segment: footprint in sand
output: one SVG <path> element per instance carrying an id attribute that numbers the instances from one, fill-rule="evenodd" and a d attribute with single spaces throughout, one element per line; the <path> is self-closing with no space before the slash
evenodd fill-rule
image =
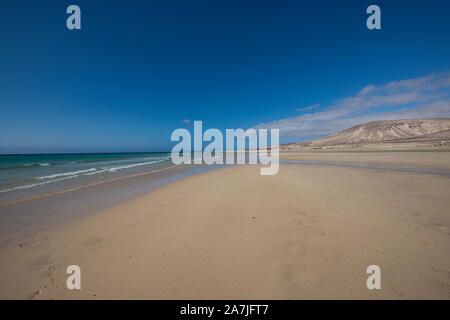
<path id="1" fill-rule="evenodd" d="M 450 288 L 450 281 L 449 281 L 444 277 L 446 276 L 441 276 L 439 272 L 434 271 L 432 267 L 433 273 L 429 273 L 419 269 L 416 269 L 416 273 L 417 272 L 425 277 L 426 279 L 432 286 L 437 287 L 446 288 Z"/>
<path id="2" fill-rule="evenodd" d="M 431 248 L 435 248 L 436 247 L 429 242 L 425 240 L 422 240 L 418 242 L 420 242 L 420 243 L 425 245 Z"/>
<path id="3" fill-rule="evenodd" d="M 89 238 L 82 241 L 79 243 L 83 246 L 93 246 L 98 244 L 103 241 L 103 238 L 95 237 L 91 237 L 93 238 Z"/>
<path id="4" fill-rule="evenodd" d="M 45 253 L 47 254 L 42 254 L 40 255 L 30 263 L 33 265 L 40 266 L 43 266 L 51 264 L 53 261 L 52 254 L 50 253 Z"/>
<path id="5" fill-rule="evenodd" d="M 41 248 L 49 248 L 50 246 L 50 237 L 46 236 L 42 236 L 38 238 L 32 238 L 19 241 L 18 246 L 20 248 L 30 249 Z"/>
<path id="6" fill-rule="evenodd" d="M 44 273 L 44 275 L 48 278 L 53 282 L 53 276 L 57 269 L 57 265 L 55 264 L 50 264 L 46 269 Z"/>
<path id="7" fill-rule="evenodd" d="M 32 293 L 28 296 L 28 299 L 31 300 L 35 298 L 41 294 L 42 292 L 42 290 L 40 289 L 38 290 L 37 290 Z"/>
<path id="8" fill-rule="evenodd" d="M 326 232 L 322 232 L 321 235 L 327 237 L 332 237 L 347 236 L 347 234 L 338 228 L 332 228 L 332 229 Z"/>
<path id="9" fill-rule="evenodd" d="M 385 251 L 382 249 L 378 248 L 374 246 L 369 245 L 365 245 L 365 247 L 373 251 L 374 252 L 381 254 L 385 254 Z"/>
<path id="10" fill-rule="evenodd" d="M 404 297 L 406 296 L 406 293 L 401 290 L 397 288 L 390 288 L 397 296 Z"/>
<path id="11" fill-rule="evenodd" d="M 127 222 L 129 223 L 125 223 L 127 227 L 135 227 L 139 225 L 139 223 L 137 222 Z"/>
<path id="12" fill-rule="evenodd" d="M 433 266 L 431 267 L 432 271 L 439 273 L 450 273 L 450 269 L 447 268 L 446 271 L 444 268 L 436 267 L 437 266 Z"/>
<path id="13" fill-rule="evenodd" d="M 445 233 L 449 234 L 449 230 L 448 227 L 439 223 L 433 223 L 433 227 L 439 231 L 445 232 Z"/>

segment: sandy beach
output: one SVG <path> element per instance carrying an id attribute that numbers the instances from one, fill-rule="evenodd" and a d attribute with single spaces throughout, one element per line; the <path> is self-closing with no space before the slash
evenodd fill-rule
<path id="1" fill-rule="evenodd" d="M 56 226 L 2 244 L 0 248 L 0 299 L 123 299 L 389 299 L 450 299 L 450 180 L 447 176 L 331 166 L 313 166 L 281 163 L 279 174 L 272 176 L 260 176 L 258 166 L 232 166 L 194 175 L 166 185 L 151 192 Z M 363 161 L 429 167 L 446 170 L 450 162 L 450 153 L 430 153 L 415 156 L 365 153 L 351 158 Z M 66 267 L 77 264 L 81 269 L 82 290 L 67 290 L 66 285 Z M 381 268 L 381 290 L 368 290 L 366 286 L 366 267 L 376 264 Z M 349 155 L 299 155 L 281 156 L 292 159 L 318 159 L 347 162 Z"/>
<path id="2" fill-rule="evenodd" d="M 333 152 L 282 152 L 280 155 L 280 159 L 307 161 L 334 162 L 368 164 L 383 165 L 387 167 L 395 168 L 404 167 L 402 168 L 414 167 L 432 169 L 437 169 L 450 170 L 450 151 L 428 151 L 424 152 L 412 151 L 385 152 L 368 151 L 350 152 L 341 152 L 337 151 Z"/>

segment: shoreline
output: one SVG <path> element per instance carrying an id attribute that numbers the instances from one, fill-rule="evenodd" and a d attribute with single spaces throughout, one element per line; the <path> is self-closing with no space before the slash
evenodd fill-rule
<path id="1" fill-rule="evenodd" d="M 151 192 L 165 185 L 189 176 L 215 169 L 214 167 L 202 166 L 186 166 L 178 167 L 172 166 L 159 169 L 137 173 L 105 180 L 101 180 L 90 184 L 80 185 L 70 188 L 4 203 L 0 203 L 0 245 L 31 234 L 44 230 L 49 227 L 71 222 L 80 218 L 108 207 L 116 205 Z"/>
<path id="2" fill-rule="evenodd" d="M 133 173 L 91 183 L 76 186 L 69 188 L 3 203 L 0 203 L 0 244 L 27 235 L 27 232 L 37 232 L 49 226 L 54 226 L 61 223 L 70 223 L 71 219 L 75 219 L 121 203 L 146 194 L 164 186 L 190 176 L 216 169 L 227 165 L 200 165 L 176 166 L 172 165 L 148 171 Z M 280 152 L 280 164 L 313 167 L 318 166 L 381 171 L 399 173 L 421 174 L 450 177 L 450 152 L 442 152 L 438 154 L 430 152 L 425 153 L 414 151 L 397 153 L 389 150 L 382 152 L 361 152 L 357 151 L 349 152 Z M 55 206 L 45 215 L 38 212 L 39 217 L 49 223 L 43 224 L 36 216 L 29 222 L 22 222 L 35 215 L 37 211 L 42 211 L 46 208 Z M 104 194 L 100 196 L 104 201 L 97 202 L 91 191 Z M 26 229 L 16 234 L 7 231 L 11 226 L 16 229 Z M 67 210 L 67 200 L 79 208 Z M 59 216 L 58 211 L 73 211 L 65 217 Z M 88 204 L 92 202 L 96 202 L 92 207 Z M 48 216 L 55 220 L 49 222 Z M 19 223 L 14 220 L 24 220 Z M 115 195 L 119 198 L 114 200 Z"/>
<path id="3" fill-rule="evenodd" d="M 450 172 L 450 151 L 428 152 L 419 152 L 415 151 L 401 152 L 392 151 L 374 152 L 367 152 L 356 151 L 352 152 L 280 152 L 280 161 L 296 161 L 300 164 L 302 163 L 306 164 L 315 162 L 320 164 L 337 165 L 339 166 L 344 165 L 370 169 L 376 169 L 397 170 L 405 172 L 409 171 L 419 173 L 435 172 L 443 175 L 448 176 Z"/>
<path id="4" fill-rule="evenodd" d="M 0 203 L 0 208 L 22 203 L 34 200 L 45 198 L 56 195 L 78 190 L 99 185 L 102 184 L 109 183 L 122 180 L 140 176 L 152 174 L 172 169 L 175 167 L 173 166 L 167 167 L 160 169 L 144 172 L 113 178 L 108 180 L 104 180 L 96 181 L 91 183 L 79 185 L 77 186 L 48 193 L 38 194 L 38 195 L 16 200 L 11 201 L 2 203 Z"/>
<path id="5" fill-rule="evenodd" d="M 146 299 L 424 299 L 448 299 L 450 295 L 450 243 L 450 218 L 446 211 L 450 204 L 450 178 L 441 176 L 333 166 L 309 166 L 281 164 L 279 174 L 272 176 L 260 176 L 258 166 L 231 166 L 179 179 L 136 197 L 80 216 L 75 220 L 43 230 L 0 246 L 0 297 L 4 299 L 118 299 L 123 298 Z M 65 268 L 73 263 L 79 265 L 82 271 L 82 290 L 66 290 L 65 285 Z M 365 285 L 367 265 L 379 264 L 382 274 L 382 290 L 368 290 Z"/>

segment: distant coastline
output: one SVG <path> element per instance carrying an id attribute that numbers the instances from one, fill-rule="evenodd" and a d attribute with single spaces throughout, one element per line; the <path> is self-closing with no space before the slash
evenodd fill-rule
<path id="1" fill-rule="evenodd" d="M 428 150 L 450 150 L 450 118 L 438 118 L 434 119 L 412 120 L 393 120 L 375 121 L 357 125 L 353 127 L 325 137 L 305 142 L 292 143 L 281 145 L 279 150 L 290 151 L 301 151 L 312 150 L 316 151 L 325 150 L 352 150 L 356 151 L 361 150 L 413 150 L 417 151 Z"/>

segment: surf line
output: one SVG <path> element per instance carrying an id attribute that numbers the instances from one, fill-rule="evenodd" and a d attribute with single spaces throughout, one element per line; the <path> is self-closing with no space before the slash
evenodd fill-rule
<path id="1" fill-rule="evenodd" d="M 23 199 L 8 202 L 0 204 L 0 208 L 31 201 L 65 193 L 74 191 L 93 186 L 126 179 L 129 178 L 151 174 L 167 170 L 177 166 L 172 166 L 156 170 L 144 172 L 126 176 L 113 178 L 108 180 L 103 181 L 99 181 L 88 184 L 82 185 L 75 187 L 54 192 L 35 196 Z"/>

